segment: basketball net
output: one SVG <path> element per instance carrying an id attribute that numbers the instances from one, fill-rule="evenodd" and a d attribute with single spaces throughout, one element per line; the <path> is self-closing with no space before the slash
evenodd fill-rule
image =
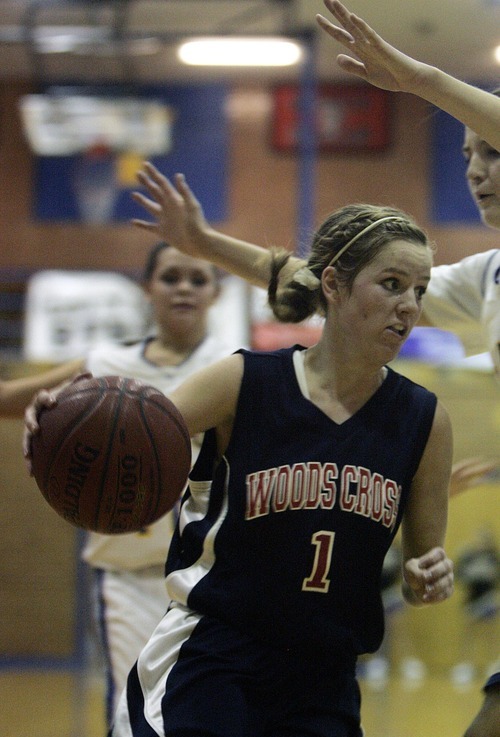
<path id="1" fill-rule="evenodd" d="M 95 95 L 47 94 L 24 96 L 21 101 L 21 111 L 24 130 L 34 152 L 40 156 L 73 156 L 72 185 L 80 217 L 85 223 L 105 223 L 111 220 L 120 189 L 132 187 L 136 184 L 135 175 L 144 159 L 168 153 L 172 144 L 171 132 L 174 113 L 170 106 L 152 99 L 123 97 L 117 98 Z"/>
<path id="2" fill-rule="evenodd" d="M 83 222 L 91 224 L 100 224 L 108 222 L 112 219 L 114 207 L 119 190 L 116 173 L 116 157 L 113 149 L 105 140 L 97 140 L 74 157 L 73 179 L 73 189 L 80 216 Z"/>

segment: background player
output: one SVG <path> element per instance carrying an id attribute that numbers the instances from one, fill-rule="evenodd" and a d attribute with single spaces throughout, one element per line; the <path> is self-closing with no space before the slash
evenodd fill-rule
<path id="1" fill-rule="evenodd" d="M 219 296 L 220 286 L 216 271 L 209 263 L 191 258 L 168 246 L 166 242 L 160 242 L 151 251 L 144 273 L 145 291 L 151 306 L 156 332 L 138 344 L 95 349 L 89 355 L 85 368 L 94 375 L 121 375 L 139 379 L 169 394 L 192 373 L 229 354 L 237 346 L 231 346 L 221 338 L 208 332 L 209 310 Z M 98 617 L 109 666 L 107 714 L 110 721 L 128 674 L 140 651 L 168 607 L 164 575 L 165 560 L 174 525 L 174 514 L 170 513 L 140 533 L 107 536 L 95 533 L 88 534 L 82 557 L 95 569 L 98 598 Z M 196 438 L 193 442 L 193 460 L 198 452 L 199 446 Z"/>
<path id="2" fill-rule="evenodd" d="M 4 382 L 0 386 L 0 413 L 16 415 L 21 407 L 23 412 L 34 392 L 54 386 L 80 372 L 91 372 L 95 375 L 119 375 L 137 378 L 168 394 L 192 373 L 229 354 L 236 347 L 208 331 L 209 311 L 221 292 L 217 271 L 208 263 L 183 254 L 162 241 L 154 245 L 146 262 L 143 278 L 145 294 L 150 304 L 153 324 L 150 334 L 141 342 L 129 345 L 108 345 L 92 350 L 86 359 L 73 361 L 37 376 Z M 169 514 L 142 532 L 123 535 L 107 535 L 89 533 L 82 555 L 95 573 L 95 621 L 99 629 L 107 666 L 107 718 L 111 718 L 128 673 L 143 646 L 168 606 L 164 580 L 164 565 L 173 529 L 173 514 Z M 51 394 L 42 390 L 36 400 L 51 402 Z M 198 454 L 199 442 L 195 439 L 193 443 L 193 459 Z"/>

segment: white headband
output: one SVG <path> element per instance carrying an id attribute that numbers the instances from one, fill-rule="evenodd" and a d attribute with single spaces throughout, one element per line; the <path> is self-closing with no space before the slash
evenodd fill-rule
<path id="1" fill-rule="evenodd" d="M 333 256 L 328 265 L 331 266 L 336 263 L 345 251 L 362 236 L 370 231 L 381 223 L 388 221 L 395 220 L 406 222 L 401 216 L 387 216 L 379 219 L 371 223 L 363 229 L 352 238 Z"/>

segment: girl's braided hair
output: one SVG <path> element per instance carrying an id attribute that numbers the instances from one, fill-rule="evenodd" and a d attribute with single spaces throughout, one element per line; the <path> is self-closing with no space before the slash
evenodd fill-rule
<path id="1" fill-rule="evenodd" d="M 371 262 L 384 246 L 392 241 L 400 239 L 429 247 L 427 236 L 411 217 L 396 208 L 363 204 L 355 204 L 346 206 L 328 216 L 314 235 L 308 261 L 293 260 L 293 269 L 287 267 L 291 254 L 284 250 L 273 251 L 271 276 L 268 293 L 269 303 L 277 319 L 283 322 L 299 322 L 318 312 L 325 314 L 326 305 L 321 286 L 321 274 L 338 252 L 352 240 L 353 244 L 346 249 L 335 262 L 337 278 L 350 290 L 357 274 Z M 377 221 L 382 221 L 365 234 L 357 238 L 361 231 Z"/>

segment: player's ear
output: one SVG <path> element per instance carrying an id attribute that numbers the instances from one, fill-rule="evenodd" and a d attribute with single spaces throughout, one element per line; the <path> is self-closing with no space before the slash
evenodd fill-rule
<path id="1" fill-rule="evenodd" d="M 214 265 L 212 265 L 212 268 L 214 280 L 214 289 L 213 302 L 215 302 L 220 296 L 222 292 L 222 281 L 224 278 L 224 272 Z"/>
<path id="2" fill-rule="evenodd" d="M 214 289 L 213 302 L 215 302 L 220 296 L 222 292 L 222 287 L 220 279 L 218 279 L 215 283 L 214 285 Z"/>
<path id="3" fill-rule="evenodd" d="M 150 283 L 147 281 L 143 281 L 141 284 L 142 289 L 144 297 L 148 303 L 151 301 L 151 290 Z"/>
<path id="4" fill-rule="evenodd" d="M 328 266 L 322 271 L 321 280 L 322 288 L 324 296 L 328 303 L 336 303 L 340 296 L 340 284 L 338 279 L 337 272 L 334 266 Z"/>

